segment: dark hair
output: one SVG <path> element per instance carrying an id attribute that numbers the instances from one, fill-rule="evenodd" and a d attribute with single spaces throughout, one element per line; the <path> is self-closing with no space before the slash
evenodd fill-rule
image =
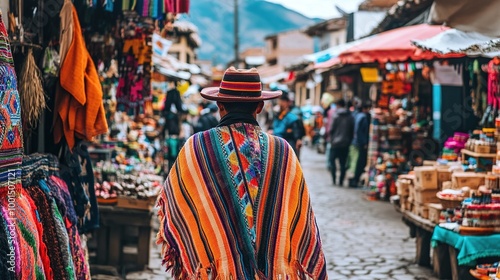
<path id="1" fill-rule="evenodd" d="M 282 94 L 279 99 L 287 101 L 291 101 L 288 91 L 282 90 Z"/>
<path id="2" fill-rule="evenodd" d="M 334 103 L 339 107 L 345 107 L 346 105 L 346 103 L 344 99 L 339 99 Z"/>
<path id="3" fill-rule="evenodd" d="M 239 112 L 243 113 L 252 114 L 256 111 L 260 103 L 261 102 L 220 102 L 228 112 Z"/>
<path id="4" fill-rule="evenodd" d="M 362 103 L 361 107 L 365 109 L 371 109 L 372 107 L 372 102 L 368 100 L 367 100 L 363 102 Z"/>

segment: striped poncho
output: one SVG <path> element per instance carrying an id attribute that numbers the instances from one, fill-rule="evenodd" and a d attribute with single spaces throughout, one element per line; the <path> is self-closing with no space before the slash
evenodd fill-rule
<path id="1" fill-rule="evenodd" d="M 265 133 L 255 124 L 237 123 L 227 126 L 218 127 L 195 135 L 187 141 L 168 177 L 158 200 L 160 225 L 157 242 L 163 245 L 164 266 L 178 279 L 327 279 L 326 268 L 319 233 L 311 206 L 308 191 L 298 160 L 290 146 L 282 139 Z"/>

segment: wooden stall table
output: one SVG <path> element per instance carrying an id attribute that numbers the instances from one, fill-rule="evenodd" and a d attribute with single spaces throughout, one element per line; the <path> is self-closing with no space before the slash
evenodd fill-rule
<path id="1" fill-rule="evenodd" d="M 149 210 L 137 210 L 105 205 L 99 205 L 100 217 L 100 227 L 96 232 L 95 236 L 97 241 L 96 248 L 96 264 L 101 265 L 106 265 L 121 268 L 121 269 L 142 270 L 146 268 L 149 262 L 151 234 L 151 220 L 153 212 Z M 130 244 L 130 235 L 132 231 L 137 233 L 133 238 L 133 247 L 136 247 L 136 254 L 132 254 L 124 252 L 124 248 Z"/>
<path id="2" fill-rule="evenodd" d="M 409 226 L 410 230 L 410 235 L 412 238 L 416 238 L 416 263 L 421 266 L 425 266 L 430 267 L 431 263 L 431 238 L 434 230 L 435 224 L 430 221 L 419 216 L 411 212 L 404 210 L 406 211 L 402 211 L 403 217 L 403 221 Z"/>
<path id="3" fill-rule="evenodd" d="M 434 266 L 436 271 L 440 279 L 467 280 L 477 279 L 470 274 L 470 269 L 475 267 L 478 263 L 491 263 L 500 260 L 500 234 L 494 234 L 483 236 L 478 236 L 462 235 L 456 232 L 437 226 L 436 225 L 432 238 L 432 245 L 434 249 L 434 253 L 437 257 Z"/>

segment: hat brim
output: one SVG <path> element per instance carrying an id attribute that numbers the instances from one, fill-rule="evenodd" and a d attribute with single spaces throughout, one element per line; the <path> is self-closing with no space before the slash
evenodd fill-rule
<path id="1" fill-rule="evenodd" d="M 255 102 L 274 99 L 279 97 L 283 94 L 281 90 L 273 91 L 261 91 L 261 96 L 257 97 L 241 96 L 236 96 L 225 94 L 221 94 L 219 91 L 219 87 L 209 87 L 201 90 L 200 94 L 204 98 L 212 101 L 231 102 Z"/>

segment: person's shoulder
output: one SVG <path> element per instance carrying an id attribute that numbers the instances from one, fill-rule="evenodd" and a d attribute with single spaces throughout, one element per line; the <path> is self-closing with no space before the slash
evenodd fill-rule
<path id="1" fill-rule="evenodd" d="M 268 138 L 269 139 L 269 143 L 276 143 L 280 144 L 287 143 L 285 139 L 279 136 L 273 135 L 268 133 L 264 133 Z"/>
<path id="2" fill-rule="evenodd" d="M 283 138 L 278 136 L 273 135 L 266 133 L 268 135 L 269 139 L 269 145 L 274 145 L 275 147 L 282 148 L 286 148 L 290 147 L 291 148 L 290 144 Z"/>

